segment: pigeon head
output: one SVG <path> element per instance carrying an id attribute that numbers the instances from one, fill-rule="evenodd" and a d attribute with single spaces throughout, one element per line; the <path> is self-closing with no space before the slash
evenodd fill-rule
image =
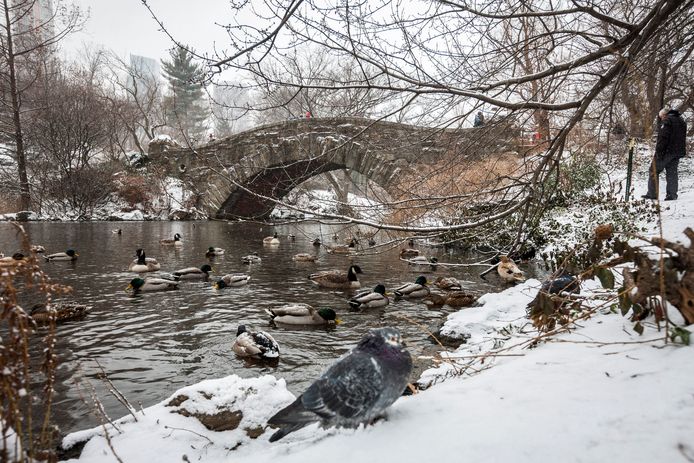
<path id="1" fill-rule="evenodd" d="M 357 349 L 374 352 L 390 349 L 404 350 L 406 346 L 402 338 L 400 333 L 397 329 L 390 327 L 376 329 L 370 330 L 368 334 L 361 340 L 357 347 Z"/>

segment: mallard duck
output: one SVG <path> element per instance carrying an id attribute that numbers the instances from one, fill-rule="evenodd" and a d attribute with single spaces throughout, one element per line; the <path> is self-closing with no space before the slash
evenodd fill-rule
<path id="1" fill-rule="evenodd" d="M 295 241 L 296 239 L 296 235 L 291 233 L 287 235 L 288 237 L 291 241 Z"/>
<path id="2" fill-rule="evenodd" d="M 144 292 L 150 292 L 177 289 L 180 282 L 172 280 L 160 278 L 149 278 L 143 279 L 138 277 L 131 280 L 129 284 L 126 288 L 126 290 L 131 290 L 135 293 Z"/>
<path id="3" fill-rule="evenodd" d="M 121 235 L 122 233 L 122 229 L 118 228 L 119 229 L 113 229 L 112 232 L 114 234 Z"/>
<path id="4" fill-rule="evenodd" d="M 38 253 L 45 253 L 45 247 L 41 245 L 32 245 L 30 248 L 31 252 Z"/>
<path id="5" fill-rule="evenodd" d="M 390 303 L 389 299 L 386 295 L 386 289 L 384 285 L 379 284 L 371 291 L 366 291 L 358 294 L 349 300 L 349 305 L 353 308 L 358 309 L 375 308 L 384 307 Z"/>
<path id="6" fill-rule="evenodd" d="M 64 252 L 51 254 L 43 257 L 47 262 L 53 261 L 72 261 L 76 260 L 79 255 L 73 249 L 69 249 Z"/>
<path id="7" fill-rule="evenodd" d="M 215 289 L 222 289 L 226 287 L 237 287 L 242 286 L 247 284 L 251 277 L 245 274 L 228 274 L 223 276 L 213 285 Z"/>
<path id="8" fill-rule="evenodd" d="M 209 274 L 212 270 L 211 266 L 207 264 L 203 264 L 200 268 L 192 267 L 177 270 L 171 273 L 177 278 L 185 280 L 202 279 L 207 279 L 209 276 Z"/>
<path id="9" fill-rule="evenodd" d="M 276 309 L 264 309 L 270 315 L 273 322 L 282 324 L 299 325 L 324 325 L 333 323 L 338 324 L 341 322 L 333 309 L 327 308 L 316 309 L 308 304 L 299 303 L 295 304 L 288 304 Z"/>
<path id="10" fill-rule="evenodd" d="M 355 252 L 357 243 L 356 239 L 352 239 L 348 244 L 331 246 L 327 246 L 326 249 L 328 253 L 339 254 L 349 254 Z"/>
<path id="11" fill-rule="evenodd" d="M 500 261 L 497 267 L 497 271 L 500 277 L 506 282 L 513 282 L 524 281 L 523 273 L 517 266 L 508 256 L 502 255 L 500 257 Z"/>
<path id="12" fill-rule="evenodd" d="M 0 257 L 0 267 L 8 267 L 13 266 L 25 261 L 26 257 L 22 253 L 18 252 L 10 256 Z"/>
<path id="13" fill-rule="evenodd" d="M 156 259 L 147 257 L 143 249 L 137 249 L 136 254 L 137 258 L 133 260 L 129 266 L 128 271 L 140 273 L 151 272 L 155 271 L 160 270 L 161 266 Z"/>
<path id="14" fill-rule="evenodd" d="M 441 294 L 432 292 L 421 301 L 428 306 L 437 306 L 448 305 L 452 307 L 463 307 L 472 305 L 478 298 L 478 296 L 467 293 L 463 291 L 452 291 L 446 294 Z"/>
<path id="15" fill-rule="evenodd" d="M 242 357 L 252 357 L 260 359 L 278 359 L 280 352 L 279 345 L 270 334 L 263 331 L 251 332 L 246 329 L 245 325 L 239 325 L 236 338 L 232 346 L 232 350 L 238 355 Z"/>
<path id="16" fill-rule="evenodd" d="M 360 282 L 358 281 L 357 274 L 362 272 L 360 267 L 356 265 L 351 265 L 346 273 L 338 270 L 333 270 L 314 273 L 309 275 L 309 279 L 318 286 L 329 288 L 333 288 L 356 289 L 360 287 Z"/>
<path id="17" fill-rule="evenodd" d="M 425 276 L 419 276 L 414 283 L 408 283 L 401 286 L 394 290 L 393 292 L 397 298 L 419 298 L 427 296 L 430 292 L 430 290 L 427 286 L 427 281 Z"/>
<path id="18" fill-rule="evenodd" d="M 479 296 L 462 291 L 453 291 L 448 293 L 446 299 L 446 304 L 452 307 L 464 307 L 469 306 L 476 302 Z"/>
<path id="19" fill-rule="evenodd" d="M 68 302 L 56 302 L 48 304 L 36 304 L 30 311 L 30 317 L 38 324 L 45 324 L 50 323 L 52 319 L 57 323 L 61 323 L 68 320 L 77 319 L 86 316 L 90 309 L 88 306 L 80 304 Z"/>
<path id="20" fill-rule="evenodd" d="M 273 236 L 269 237 L 265 237 L 263 240 L 263 244 L 268 245 L 278 245 L 280 244 L 280 240 L 278 238 L 278 234 L 276 231 Z"/>
<path id="21" fill-rule="evenodd" d="M 449 291 L 460 290 L 462 289 L 462 285 L 456 278 L 452 277 L 446 277 L 438 276 L 434 283 L 438 288 Z"/>
<path id="22" fill-rule="evenodd" d="M 298 253 L 300 254 L 295 254 L 292 259 L 295 261 L 300 262 L 315 262 L 316 260 L 316 256 L 311 254 L 305 253 Z"/>
<path id="23" fill-rule="evenodd" d="M 178 233 L 176 233 L 173 238 L 174 239 L 161 239 L 160 242 L 161 245 L 168 246 L 182 247 L 183 245 L 182 236 Z"/>
<path id="24" fill-rule="evenodd" d="M 207 251 L 206 252 L 205 256 L 209 258 L 223 255 L 225 254 L 225 250 L 221 248 L 217 247 L 209 247 Z"/>
<path id="25" fill-rule="evenodd" d="M 257 253 L 252 253 L 252 254 L 242 257 L 241 259 L 244 264 L 261 263 L 262 259 L 259 257 Z"/>
<path id="26" fill-rule="evenodd" d="M 420 250 L 408 248 L 404 248 L 400 250 L 400 257 L 408 259 L 411 258 L 418 256 L 420 254 Z"/>

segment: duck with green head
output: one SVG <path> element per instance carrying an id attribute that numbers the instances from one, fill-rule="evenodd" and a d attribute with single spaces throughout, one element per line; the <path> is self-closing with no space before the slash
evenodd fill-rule
<path id="1" fill-rule="evenodd" d="M 56 261 L 72 261 L 76 260 L 79 255 L 73 249 L 69 249 L 64 252 L 56 253 L 45 256 L 43 257 L 47 262 Z"/>
<path id="2" fill-rule="evenodd" d="M 271 317 L 271 321 L 278 324 L 297 325 L 320 325 L 337 324 L 341 323 L 333 309 L 327 308 L 316 309 L 308 304 L 300 303 L 294 304 L 287 304 L 278 308 L 265 310 Z"/>
<path id="3" fill-rule="evenodd" d="M 126 291 L 130 290 L 134 293 L 160 291 L 177 289 L 180 282 L 161 278 L 149 278 L 143 279 L 138 277 L 131 280 L 129 285 L 126 287 Z"/>
<path id="4" fill-rule="evenodd" d="M 349 304 L 352 308 L 357 309 L 379 308 L 386 306 L 391 302 L 386 294 L 386 287 L 382 284 L 377 284 L 372 291 L 365 291 L 356 295 L 350 299 Z"/>
<path id="5" fill-rule="evenodd" d="M 419 276 L 414 283 L 407 283 L 395 289 L 393 292 L 397 298 L 404 298 L 408 299 L 413 298 L 420 298 L 429 295 L 430 291 L 429 287 L 427 285 L 427 281 L 425 276 Z"/>
<path id="6" fill-rule="evenodd" d="M 205 264 L 198 268 L 194 267 L 183 268 L 173 272 L 172 273 L 176 278 L 186 280 L 205 280 L 209 278 L 209 273 L 213 270 L 211 266 L 207 264 Z"/>
<path id="7" fill-rule="evenodd" d="M 221 277 L 218 281 L 214 283 L 213 287 L 216 289 L 221 289 L 229 287 L 238 287 L 246 285 L 249 281 L 251 277 L 245 274 L 228 274 Z"/>

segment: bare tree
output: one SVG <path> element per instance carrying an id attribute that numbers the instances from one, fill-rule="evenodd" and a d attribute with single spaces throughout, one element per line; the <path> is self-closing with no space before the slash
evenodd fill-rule
<path id="1" fill-rule="evenodd" d="M 105 200 L 112 191 L 111 170 L 108 166 L 108 157 L 104 152 L 109 146 L 113 128 L 108 117 L 109 103 L 101 94 L 102 77 L 100 73 L 101 55 L 97 54 L 86 66 L 74 65 L 70 67 L 55 69 L 48 76 L 40 94 L 34 97 L 38 108 L 27 122 L 27 145 L 35 155 L 32 161 L 33 170 L 44 192 L 61 213 L 73 209 L 81 217 L 89 216 L 94 208 Z"/>
<path id="2" fill-rule="evenodd" d="M 108 84 L 105 88 L 104 97 L 109 100 L 113 117 L 123 126 L 129 140 L 138 152 L 142 155 L 146 154 L 148 142 L 154 139 L 166 125 L 163 101 L 163 83 L 159 75 L 154 75 L 149 69 L 126 62 L 110 52 L 107 61 L 110 72 L 107 78 Z M 124 153 L 130 151 L 131 144 L 124 140 L 114 139 L 114 148 Z"/>
<path id="3" fill-rule="evenodd" d="M 378 227 L 420 234 L 450 230 L 464 232 L 504 221 L 518 231 L 511 234 L 513 243 L 523 239 L 523 230 L 545 210 L 557 193 L 552 182 L 573 132 L 586 117 L 604 112 L 602 95 L 615 94 L 636 63 L 646 63 L 650 52 L 675 38 L 670 25 L 678 25 L 679 43 L 691 45 L 693 38 L 694 0 L 635 1 L 628 9 L 615 0 L 601 3 L 564 0 L 529 2 L 523 0 L 443 1 L 417 4 L 390 1 L 348 3 L 330 8 L 311 0 L 267 0 L 262 4 L 239 4 L 258 13 L 253 23 L 228 25 L 231 45 L 227 51 L 206 56 L 210 76 L 223 71 L 251 72 L 260 86 L 284 88 L 291 98 L 303 92 L 326 92 L 332 94 L 349 90 L 379 91 L 400 105 L 380 117 L 394 120 L 407 111 L 409 120 L 435 128 L 456 128 L 470 122 L 470 113 L 483 104 L 497 121 L 518 125 L 531 120 L 549 137 L 541 151 L 528 153 L 516 167 L 496 181 L 462 193 L 437 195 L 419 190 L 436 172 L 414 173 L 409 196 L 399 198 L 390 206 L 403 209 L 434 208 L 457 210 L 460 215 L 444 226 L 426 226 L 413 222 L 405 224 L 340 217 Z M 358 73 L 349 77 L 335 76 L 307 81 L 290 72 L 269 72 L 284 63 L 286 55 L 299 47 L 329 56 L 337 62 L 357 62 Z M 671 62 L 670 70 L 688 67 L 691 54 L 686 46 Z M 467 163 L 465 144 L 460 145 L 455 157 L 445 161 L 438 169 Z M 245 11 L 234 18 L 248 18 Z M 549 122 L 554 125 L 548 134 Z"/>
<path id="4" fill-rule="evenodd" d="M 70 9 L 58 8 L 62 13 L 59 19 L 54 11 L 47 11 L 44 4 L 36 0 L 0 0 L 0 7 L 3 19 L 2 26 L 2 40 L 0 44 L 0 76 L 5 94 L 9 96 L 8 100 L 3 99 L 3 107 L 9 101 L 6 108 L 11 115 L 11 123 L 12 139 L 14 143 L 19 183 L 20 209 L 27 210 L 31 208 L 31 195 L 27 170 L 27 159 L 23 128 L 24 111 L 22 95 L 41 77 L 42 68 L 40 64 L 52 52 L 52 48 L 64 37 L 78 27 L 80 18 L 78 9 Z M 2 131 L 7 130 L 3 124 Z"/>

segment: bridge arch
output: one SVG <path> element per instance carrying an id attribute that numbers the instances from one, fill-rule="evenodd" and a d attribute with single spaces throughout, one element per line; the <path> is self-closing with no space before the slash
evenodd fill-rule
<path id="1" fill-rule="evenodd" d="M 180 148 L 161 153 L 149 153 L 153 158 L 164 157 L 177 167 L 186 166 L 181 175 L 200 195 L 200 205 L 209 216 L 228 219 L 267 219 L 275 205 L 270 198 L 280 199 L 305 180 L 325 172 L 340 169 L 349 169 L 360 173 L 380 186 L 393 197 L 403 196 L 401 181 L 404 176 L 415 176 L 422 165 L 434 165 L 445 156 L 454 154 L 464 149 L 467 157 L 477 157 L 502 149 L 501 145 L 509 143 L 509 137 L 498 130 L 473 129 L 445 130 L 357 118 L 314 118 L 288 121 L 263 126 L 219 140 L 193 150 Z"/>

